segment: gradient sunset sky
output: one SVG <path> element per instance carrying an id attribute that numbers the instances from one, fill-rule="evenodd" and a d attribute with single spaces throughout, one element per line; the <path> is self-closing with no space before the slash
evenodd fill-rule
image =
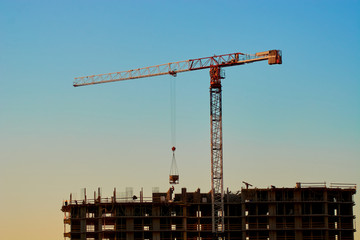
<path id="1" fill-rule="evenodd" d="M 165 191 L 169 188 L 168 177 L 171 161 L 171 131 L 170 76 L 165 76 L 75 88 L 71 85 L 75 77 L 127 70 L 171 62 L 234 52 L 254 53 L 272 49 L 283 50 L 283 65 L 270 66 L 265 62 L 227 68 L 223 88 L 224 185 L 234 192 L 241 189 L 244 180 L 259 188 L 266 188 L 272 185 L 279 187 L 294 187 L 296 182 L 342 182 L 360 184 L 360 1 L 351 0 L 257 1 L 110 1 L 38 1 L 0 0 L 0 240 L 63 240 L 63 214 L 60 210 L 63 200 L 68 199 L 70 192 L 80 199 L 80 188 L 87 188 L 90 193 L 102 186 L 104 196 L 110 196 L 115 186 L 120 193 L 132 186 L 136 195 L 143 186 L 146 196 L 150 196 L 153 186 Z M 207 193 L 210 188 L 209 74 L 207 70 L 178 74 L 176 81 L 177 103 L 176 111 L 177 147 L 176 156 L 180 174 L 180 183 L 175 189 L 176 193 L 184 186 L 191 192 L 198 188 Z M 360 216 L 360 197 L 357 193 L 355 211 Z M 359 219 L 356 228 L 360 230 Z"/>

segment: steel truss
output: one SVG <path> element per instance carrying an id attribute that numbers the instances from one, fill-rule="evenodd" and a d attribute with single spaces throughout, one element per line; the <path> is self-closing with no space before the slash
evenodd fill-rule
<path id="1" fill-rule="evenodd" d="M 224 204 L 223 200 L 224 196 L 223 185 L 223 155 L 222 132 L 222 103 L 221 80 L 224 78 L 221 73 L 221 68 L 218 66 L 214 66 L 210 68 L 210 114 L 211 136 L 211 178 L 212 210 L 212 231 L 216 237 L 217 236 L 224 232 Z"/>

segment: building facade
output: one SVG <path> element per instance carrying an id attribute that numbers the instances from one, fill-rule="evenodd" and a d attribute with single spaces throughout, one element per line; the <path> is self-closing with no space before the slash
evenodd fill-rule
<path id="1" fill-rule="evenodd" d="M 223 239 L 245 240 L 256 239 L 273 240 L 277 239 L 292 240 L 312 239 L 349 240 L 354 240 L 354 221 L 355 217 L 353 211 L 354 202 L 353 197 L 356 192 L 356 186 L 344 187 L 309 186 L 303 188 L 299 182 L 295 188 L 273 188 L 260 189 L 256 188 L 244 189 L 235 193 L 227 192 L 224 199 L 224 213 L 225 222 Z M 144 200 L 140 192 L 140 198 L 134 196 L 130 199 L 122 199 L 116 198 L 116 190 L 111 198 L 102 198 L 94 193 L 94 199 L 89 200 L 86 196 L 80 201 L 75 200 L 65 201 L 62 207 L 64 214 L 64 238 L 74 240 L 141 240 L 201 240 L 212 239 L 211 208 L 211 193 L 201 193 L 199 188 L 196 192 L 187 192 L 184 187 L 181 193 L 172 195 L 172 188 L 168 192 L 160 193 L 154 193 L 149 201 Z"/>

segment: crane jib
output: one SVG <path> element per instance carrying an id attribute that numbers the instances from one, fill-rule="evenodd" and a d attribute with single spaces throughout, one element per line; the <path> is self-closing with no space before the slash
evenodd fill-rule
<path id="1" fill-rule="evenodd" d="M 215 55 L 211 57 L 207 57 L 194 59 L 190 59 L 185 61 L 174 62 L 170 63 L 147 67 L 118 72 L 88 76 L 75 78 L 74 83 L 74 87 L 119 81 L 126 80 L 149 77 L 171 74 L 170 75 L 176 76 L 177 73 L 189 71 L 199 70 L 212 67 L 213 66 L 227 67 L 260 61 L 268 60 L 270 64 L 281 64 L 282 61 L 281 56 L 281 51 L 277 50 L 271 50 L 254 54 L 235 53 L 220 55 Z"/>

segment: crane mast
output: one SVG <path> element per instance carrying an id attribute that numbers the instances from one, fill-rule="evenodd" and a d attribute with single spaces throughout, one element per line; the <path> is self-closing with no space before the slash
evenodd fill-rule
<path id="1" fill-rule="evenodd" d="M 225 231 L 224 218 L 224 200 L 223 177 L 223 155 L 222 132 L 222 98 L 221 79 L 225 79 L 222 73 L 222 68 L 267 60 L 269 65 L 276 64 L 282 64 L 282 55 L 280 50 L 270 50 L 253 54 L 235 53 L 220 55 L 215 55 L 211 57 L 199 58 L 153 66 L 118 72 L 88 76 L 75 78 L 73 85 L 74 87 L 113 82 L 141 78 L 165 75 L 170 75 L 175 76 L 179 73 L 189 71 L 205 69 L 210 69 L 210 111 L 211 151 L 211 187 L 212 209 L 212 231 L 215 239 L 223 239 L 222 233 Z"/>
<path id="2" fill-rule="evenodd" d="M 212 229 L 213 233 L 224 232 L 224 202 L 223 179 L 223 164 L 222 131 L 222 106 L 221 79 L 225 78 L 221 75 L 221 68 L 218 66 L 214 66 L 210 68 L 210 114 L 211 136 L 211 185 L 212 215 Z"/>

